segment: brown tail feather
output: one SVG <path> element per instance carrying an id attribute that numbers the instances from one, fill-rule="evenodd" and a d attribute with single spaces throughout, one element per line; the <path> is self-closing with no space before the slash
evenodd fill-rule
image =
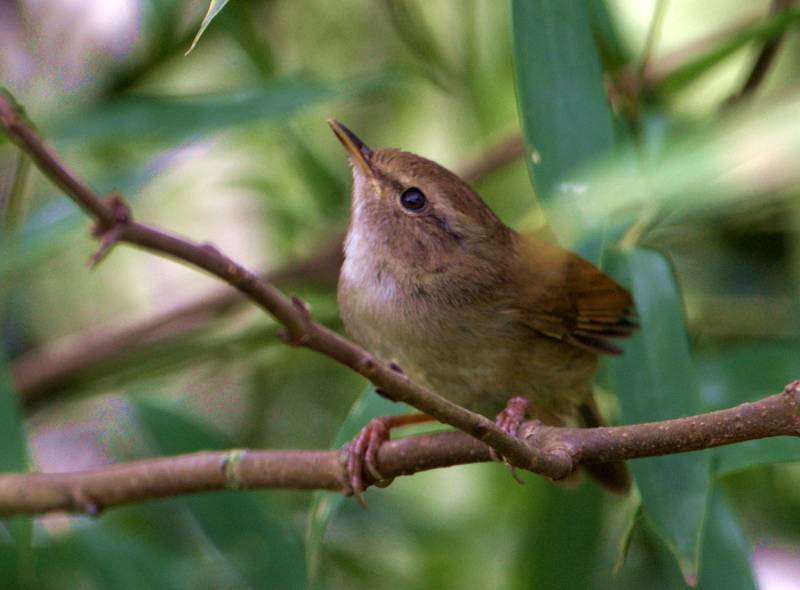
<path id="1" fill-rule="evenodd" d="M 625 494 L 631 489 L 632 481 L 628 468 L 624 462 L 612 462 L 600 464 L 587 465 L 583 467 L 593 480 L 607 490 L 616 494 Z M 605 424 L 593 399 L 579 406 L 580 417 L 585 427 L 593 427 L 604 426 Z"/>

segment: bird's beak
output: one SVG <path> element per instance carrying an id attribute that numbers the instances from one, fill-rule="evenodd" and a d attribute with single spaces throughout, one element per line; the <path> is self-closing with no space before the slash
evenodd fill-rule
<path id="1" fill-rule="evenodd" d="M 337 137 L 348 152 L 354 164 L 359 167 L 364 174 L 371 177 L 373 175 L 370 165 L 370 161 L 373 151 L 367 146 L 351 131 L 341 123 L 334 119 L 330 119 L 328 122 Z"/>

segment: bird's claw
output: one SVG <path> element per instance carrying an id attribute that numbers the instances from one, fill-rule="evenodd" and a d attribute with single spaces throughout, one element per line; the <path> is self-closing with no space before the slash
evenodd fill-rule
<path id="1" fill-rule="evenodd" d="M 385 480 L 377 466 L 378 453 L 382 444 L 389 440 L 391 425 L 387 418 L 379 417 L 371 420 L 350 443 L 344 446 L 342 460 L 349 486 L 349 490 L 359 503 L 366 508 L 366 504 L 363 493 L 371 483 L 379 483 Z"/>
<path id="2" fill-rule="evenodd" d="M 510 435 L 516 437 L 520 426 L 526 417 L 530 401 L 526 398 L 521 396 L 517 396 L 509 399 L 504 409 L 497 415 L 495 423 L 505 432 Z M 512 465 L 508 465 L 512 476 L 518 483 L 522 484 L 523 482 Z M 505 462 L 504 458 L 499 455 L 494 449 L 491 449 L 492 460 Z"/>

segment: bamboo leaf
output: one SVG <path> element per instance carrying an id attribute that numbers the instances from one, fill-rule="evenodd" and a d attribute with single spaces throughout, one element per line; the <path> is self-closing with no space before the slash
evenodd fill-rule
<path id="1" fill-rule="evenodd" d="M 726 36 L 722 42 L 708 51 L 694 57 L 667 75 L 658 86 L 657 91 L 667 95 L 683 89 L 698 78 L 748 44 L 756 42 L 763 42 L 783 33 L 789 28 L 797 25 L 800 20 L 800 9 L 792 8 L 781 11 L 762 22 L 752 27 L 743 30 L 734 35 Z"/>
<path id="2" fill-rule="evenodd" d="M 299 538 L 269 511 L 269 503 L 265 501 L 257 502 L 253 493 L 241 490 L 189 496 L 180 500 L 191 512 L 207 537 L 251 587 L 260 587 L 266 579 L 278 588 L 302 588 L 305 566 Z M 152 404 L 137 402 L 135 406 L 136 415 L 151 437 L 161 455 L 169 455 L 205 449 L 223 450 L 232 446 L 225 436 L 178 413 Z"/>
<path id="3" fill-rule="evenodd" d="M 329 82 L 311 78 L 277 79 L 246 89 L 221 93 L 203 93 L 184 95 L 125 95 L 60 122 L 54 126 L 52 133 L 56 139 L 84 142 L 102 140 L 125 141 L 174 142 L 190 138 L 197 138 L 238 126 L 286 119 L 303 109 L 336 98 L 342 98 L 381 87 L 393 79 L 389 74 L 379 73 L 337 82 Z"/>
<path id="4" fill-rule="evenodd" d="M 25 472 L 28 467 L 28 449 L 17 396 L 13 389 L 11 378 L 4 356 L 0 349 L 0 472 Z M 0 520 L 0 562 L 13 563 L 13 569 L 17 574 L 21 574 L 28 568 L 33 532 L 33 520 L 25 515 Z M 8 533 L 13 540 L 13 546 L 7 545 L 4 541 Z"/>
<path id="5" fill-rule="evenodd" d="M 325 533 L 338 512 L 345 498 L 342 494 L 330 492 L 316 491 L 313 496 L 307 519 L 306 538 L 306 559 L 308 566 L 308 579 L 314 583 L 318 578 Z M 374 388 L 370 386 L 352 407 L 333 443 L 332 448 L 339 448 L 354 438 L 363 427 L 373 418 L 404 413 L 408 411 L 407 406 L 392 402 L 375 393 Z"/>
<path id="6" fill-rule="evenodd" d="M 594 43 L 588 5 L 584 2 L 552 2 L 544 0 L 512 0 L 513 42 L 519 111 L 526 148 L 528 170 L 539 198 L 547 202 L 557 194 L 569 204 L 569 215 L 555 220 L 555 229 L 557 236 L 566 230 L 557 224 L 565 219 L 583 235 L 603 233 L 604 217 L 590 217 L 583 214 L 580 202 L 587 198 L 588 184 L 584 169 L 588 163 L 607 155 L 612 150 L 615 141 L 613 120 L 604 87 L 600 60 Z M 600 246 L 596 245 L 584 253 L 591 259 L 599 260 Z"/>
<path id="7" fill-rule="evenodd" d="M 698 215 L 707 215 L 728 211 L 734 206 L 763 205 L 765 198 L 791 203 L 787 195 L 800 181 L 800 170 L 789 155 L 800 151 L 800 133 L 794 123 L 800 116 L 800 100 L 794 95 L 772 104 L 769 109 L 746 110 L 724 119 L 691 130 L 669 129 L 666 139 L 656 155 L 644 161 L 635 146 L 628 146 L 594 168 L 587 180 L 591 196 L 581 201 L 582 214 L 590 218 L 609 218 L 623 229 L 641 219 L 643 211 L 657 211 L 653 226 L 666 219 L 676 223 Z M 575 204 L 571 195 L 557 195 L 547 204 L 547 217 L 569 230 Z M 564 241 L 568 244 L 576 244 L 584 238 L 578 226 Z"/>
<path id="8" fill-rule="evenodd" d="M 682 303 L 673 272 L 664 258 L 657 252 L 641 249 L 610 252 L 608 271 L 631 290 L 639 313 L 641 329 L 628 341 L 623 344 L 624 354 L 607 362 L 608 373 L 619 399 L 625 423 L 638 423 L 673 418 L 703 412 L 702 401 L 695 377 L 683 315 Z M 677 559 L 686 580 L 696 580 L 710 485 L 710 453 L 698 452 L 636 460 L 630 464 L 642 497 L 642 510 L 648 521 Z"/>
<path id="9" fill-rule="evenodd" d="M 753 401 L 771 394 L 780 392 L 786 384 L 800 377 L 800 342 L 757 342 L 698 353 L 697 360 L 699 378 L 708 410 L 715 410 Z M 778 437 L 745 442 L 716 449 L 714 465 L 716 475 L 721 476 L 761 466 L 779 463 L 800 461 L 800 445 L 794 437 Z"/>
<path id="10" fill-rule="evenodd" d="M 718 588 L 733 590 L 757 590 L 751 563 L 752 549 L 732 512 L 728 502 L 719 485 L 716 485 L 710 500 L 706 535 L 702 552 L 702 563 L 697 586 L 698 590 L 712 590 Z"/>
<path id="11" fill-rule="evenodd" d="M 698 590 L 715 590 L 721 588 L 736 590 L 756 590 L 751 563 L 752 551 L 732 513 L 725 496 L 717 486 L 710 497 L 705 537 L 701 548 L 702 558 L 697 578 L 683 579 L 670 551 L 661 536 L 648 521 L 639 521 L 633 532 L 629 554 L 624 567 L 613 578 L 607 570 L 599 570 L 595 589 L 613 588 L 617 590 L 638 590 L 642 588 L 657 588 L 665 590 L 685 590 L 693 585 Z"/>
<path id="12" fill-rule="evenodd" d="M 208 9 L 194 38 L 189 48 L 184 55 L 188 55 L 195 47 L 208 26 L 209 26 L 211 22 L 224 7 L 228 2 L 228 0 L 211 0 Z"/>
<path id="13" fill-rule="evenodd" d="M 578 490 L 569 490 L 542 480 L 525 484 L 534 486 L 528 508 L 522 520 L 522 537 L 516 548 L 516 558 L 513 565 L 515 588 L 589 588 L 601 548 L 603 493 L 595 484 L 584 482 Z"/>

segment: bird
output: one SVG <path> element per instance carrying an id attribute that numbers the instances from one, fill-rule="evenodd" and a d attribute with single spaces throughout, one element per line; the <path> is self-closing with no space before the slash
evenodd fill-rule
<path id="1" fill-rule="evenodd" d="M 631 294 L 592 263 L 555 244 L 532 235 L 519 233 L 502 222 L 474 189 L 448 169 L 420 155 L 394 148 L 371 149 L 342 123 L 332 119 L 328 122 L 350 157 L 353 179 L 349 221 L 337 291 L 337 302 L 346 334 L 369 352 L 401 369 L 408 377 L 464 407 L 492 418 L 512 435 L 527 416 L 549 425 L 595 427 L 605 424 L 593 397 L 593 380 L 601 355 L 620 355 L 623 350 L 613 341 L 630 335 L 638 327 Z M 348 446 L 346 464 L 350 487 L 361 502 L 368 478 L 381 481 L 376 452 L 394 427 L 431 419 L 422 413 L 373 419 Z M 590 477 L 610 492 L 625 494 L 632 481 L 624 462 L 584 466 Z"/>

